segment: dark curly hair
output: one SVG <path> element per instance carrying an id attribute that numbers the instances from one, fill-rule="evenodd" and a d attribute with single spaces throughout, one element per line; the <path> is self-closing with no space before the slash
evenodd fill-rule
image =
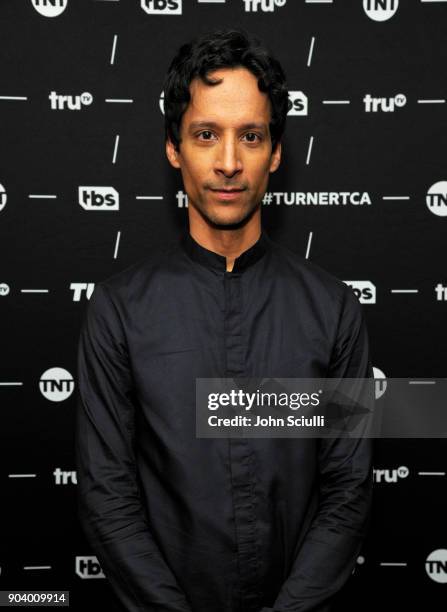
<path id="1" fill-rule="evenodd" d="M 178 152 L 181 140 L 180 135 L 181 120 L 190 100 L 189 84 L 198 75 L 204 83 L 211 86 L 219 84 L 222 80 L 208 77 L 208 73 L 220 68 L 235 67 L 245 67 L 258 78 L 258 87 L 260 91 L 268 94 L 271 104 L 270 131 L 273 151 L 283 135 L 288 109 L 288 91 L 284 72 L 280 64 L 262 44 L 259 40 L 239 27 L 212 31 L 194 39 L 180 47 L 170 65 L 164 83 L 164 99 L 165 133 L 166 139 L 170 139 Z"/>

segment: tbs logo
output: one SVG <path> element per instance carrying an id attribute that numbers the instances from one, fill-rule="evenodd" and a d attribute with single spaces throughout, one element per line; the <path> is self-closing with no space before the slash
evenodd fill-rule
<path id="1" fill-rule="evenodd" d="M 362 304 L 376 304 L 376 287 L 372 282 L 367 280 L 363 281 L 345 280 L 344 283 L 351 287 L 357 297 Z"/>
<path id="2" fill-rule="evenodd" d="M 288 91 L 288 115 L 293 116 L 304 116 L 308 115 L 308 99 L 306 95 L 301 91 Z"/>
<path id="3" fill-rule="evenodd" d="M 75 569 L 76 573 L 80 578 L 84 579 L 101 578 L 106 578 L 103 572 L 96 556 L 77 556 Z"/>
<path id="4" fill-rule="evenodd" d="M 141 0 L 141 7 L 146 13 L 151 14 L 182 14 L 182 0 Z"/>
<path id="5" fill-rule="evenodd" d="M 113 187 L 93 186 L 79 186 L 78 189 L 79 204 L 86 210 L 119 210 L 119 194 Z"/>

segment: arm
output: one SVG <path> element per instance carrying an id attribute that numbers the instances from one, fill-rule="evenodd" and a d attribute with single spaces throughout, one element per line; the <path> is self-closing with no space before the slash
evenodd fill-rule
<path id="1" fill-rule="evenodd" d="M 291 572 L 281 589 L 272 608 L 263 608 L 261 612 L 330 612 L 333 598 L 350 577 L 369 525 L 373 482 L 372 455 L 372 438 L 320 438 L 318 456 L 320 476 L 320 505 L 292 566 Z M 369 353 L 369 343 L 361 306 L 352 290 L 346 286 L 345 295 L 329 370 L 327 378 L 369 378 L 373 376 Z"/>
<path id="2" fill-rule="evenodd" d="M 78 375 L 79 399 L 77 404 L 75 446 L 78 487 L 78 515 L 88 540 L 98 558 L 116 596 L 127 611 L 180 612 L 192 612 L 185 596 L 164 559 L 152 534 L 140 499 L 133 446 L 134 410 L 132 383 L 124 334 L 116 307 L 113 303 L 105 286 L 98 283 L 91 297 L 81 329 L 78 351 Z"/>

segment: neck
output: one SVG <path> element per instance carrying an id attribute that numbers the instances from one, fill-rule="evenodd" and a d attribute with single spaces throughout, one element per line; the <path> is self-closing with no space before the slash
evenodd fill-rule
<path id="1" fill-rule="evenodd" d="M 189 232 L 196 242 L 205 248 L 226 257 L 226 270 L 231 272 L 233 268 L 235 259 L 242 253 L 252 246 L 260 237 L 262 229 L 259 218 L 256 223 L 248 223 L 240 228 L 232 230 L 214 228 L 205 223 L 192 223 L 190 218 L 190 223 Z"/>

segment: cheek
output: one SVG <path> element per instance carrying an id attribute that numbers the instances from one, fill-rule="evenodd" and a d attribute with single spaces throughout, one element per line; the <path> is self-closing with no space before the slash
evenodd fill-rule
<path id="1" fill-rule="evenodd" d="M 197 159 L 189 159 L 187 163 L 183 166 L 184 172 L 184 176 L 188 178 L 189 181 L 193 182 L 197 182 L 202 180 L 205 175 L 204 165 L 201 160 L 196 158 Z"/>
<path id="2" fill-rule="evenodd" d="M 264 185 L 267 180 L 268 182 L 270 164 L 270 160 L 261 160 L 257 163 L 251 165 L 249 175 L 254 187 L 259 185 L 260 186 Z"/>

